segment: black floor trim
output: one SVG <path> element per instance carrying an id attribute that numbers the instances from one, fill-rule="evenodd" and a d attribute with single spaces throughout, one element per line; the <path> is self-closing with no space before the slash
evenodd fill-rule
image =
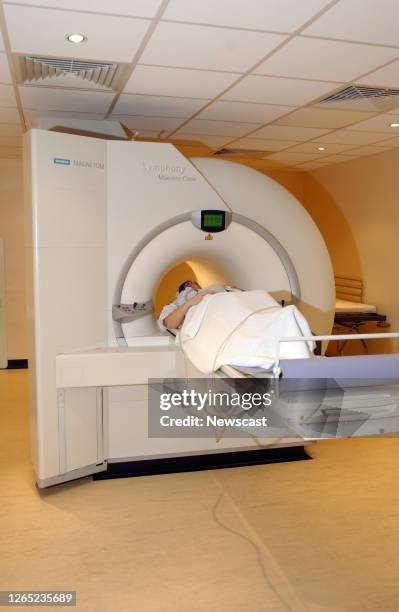
<path id="1" fill-rule="evenodd" d="M 28 359 L 11 359 L 13 360 L 8 360 L 7 370 L 8 369 L 27 369 L 28 367 Z"/>
<path id="2" fill-rule="evenodd" d="M 312 458 L 306 452 L 304 446 L 289 447 L 255 450 L 179 457 L 131 461 L 114 463 L 109 463 L 107 471 L 93 475 L 93 480 L 101 480 L 117 478 L 141 476 L 217 469 L 293 461 L 307 460 Z"/>

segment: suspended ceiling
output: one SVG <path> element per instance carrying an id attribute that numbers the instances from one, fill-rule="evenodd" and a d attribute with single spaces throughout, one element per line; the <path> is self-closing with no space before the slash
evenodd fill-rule
<path id="1" fill-rule="evenodd" d="M 289 167 L 298 170 L 305 170 L 386 151 L 399 146 L 399 130 L 389 126 L 399 121 L 399 97 L 388 113 L 355 101 L 324 106 L 319 101 L 353 83 L 378 87 L 399 88 L 399 2 L 395 0 L 27 0 L 8 0 L 0 3 L 0 157 L 19 157 L 21 153 L 21 133 L 36 123 L 37 117 L 49 115 L 122 121 L 138 138 L 159 139 L 180 143 L 180 147 L 189 153 L 208 155 L 225 147 L 265 152 L 263 156 L 248 154 L 246 162 L 259 168 Z M 115 90 L 70 75 L 20 83 L 16 68 L 18 57 L 26 55 L 119 63 L 124 70 Z M 79 45 L 69 43 L 64 36 L 82 32 L 88 39 Z"/>

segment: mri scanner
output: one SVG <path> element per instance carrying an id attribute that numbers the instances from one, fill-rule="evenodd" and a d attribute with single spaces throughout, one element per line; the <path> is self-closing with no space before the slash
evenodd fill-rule
<path id="1" fill-rule="evenodd" d="M 29 360 L 31 384 L 32 443 L 38 486 L 45 487 L 84 476 L 117 470 L 117 466 L 153 465 L 153 461 L 172 459 L 184 462 L 197 457 L 224 455 L 258 449 L 252 438 L 220 439 L 149 439 L 147 431 L 148 378 L 201 377 L 169 335 L 158 328 L 153 303 L 158 285 L 166 273 L 179 263 L 190 261 L 200 283 L 207 281 L 248 289 L 265 289 L 280 301 L 296 304 L 306 317 L 314 334 L 329 334 L 333 325 L 335 298 L 333 273 L 326 246 L 311 217 L 293 196 L 273 180 L 245 166 L 213 158 L 187 159 L 170 144 L 101 139 L 33 128 L 24 138 L 24 164 L 28 271 L 28 314 L 31 342 Z M 276 446 L 283 451 L 302 444 L 302 440 L 280 440 Z"/>

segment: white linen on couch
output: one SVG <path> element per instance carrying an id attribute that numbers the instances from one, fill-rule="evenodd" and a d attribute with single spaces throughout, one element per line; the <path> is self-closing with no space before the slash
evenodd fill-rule
<path id="1" fill-rule="evenodd" d="M 314 346 L 314 342 L 285 342 L 280 344 L 280 350 L 278 354 L 278 338 L 312 334 L 306 320 L 295 306 L 282 307 L 265 291 L 259 290 L 252 291 L 219 293 L 207 296 L 196 306 L 189 310 L 178 336 L 178 341 L 186 354 L 195 367 L 206 375 L 226 365 L 261 367 L 267 369 L 273 366 L 279 353 L 280 358 L 296 358 L 311 357 Z"/>

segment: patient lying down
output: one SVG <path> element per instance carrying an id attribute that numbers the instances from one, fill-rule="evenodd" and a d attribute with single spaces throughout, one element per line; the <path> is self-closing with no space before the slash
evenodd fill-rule
<path id="1" fill-rule="evenodd" d="M 187 281 L 180 286 L 174 302 L 164 307 L 159 318 L 160 325 L 172 329 L 179 329 L 177 341 L 194 366 L 205 374 L 213 372 L 225 365 L 260 367 L 267 369 L 272 368 L 279 358 L 300 358 L 313 356 L 314 342 L 278 342 L 279 338 L 290 337 L 311 336 L 311 331 L 306 320 L 297 308 L 292 305 L 283 308 L 265 290 L 254 290 L 242 292 L 224 292 L 222 288 L 215 291 L 213 287 L 203 290 L 194 281 Z"/>
<path id="2" fill-rule="evenodd" d="M 162 327 L 174 330 L 180 328 L 189 309 L 194 306 L 200 303 L 205 296 L 212 292 L 202 289 L 196 281 L 187 280 L 179 286 L 174 302 L 164 306 L 158 319 Z"/>

